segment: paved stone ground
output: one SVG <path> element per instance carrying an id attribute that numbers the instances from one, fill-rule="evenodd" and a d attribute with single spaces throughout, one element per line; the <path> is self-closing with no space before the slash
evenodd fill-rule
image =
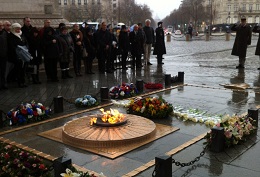
<path id="1" fill-rule="evenodd" d="M 86 75 L 68 80 L 62 80 L 58 83 L 47 83 L 44 73 L 41 73 L 42 85 L 33 85 L 28 81 L 29 87 L 25 88 L 17 88 L 16 85 L 11 83 L 8 90 L 0 91 L 0 109 L 6 112 L 17 105 L 22 102 L 27 102 L 33 99 L 46 105 L 50 105 L 54 97 L 60 95 L 69 100 L 73 100 L 86 94 L 97 95 L 99 98 L 99 88 L 103 86 L 111 87 L 121 82 L 134 82 L 140 78 L 147 82 L 160 82 L 164 83 L 164 74 L 176 75 L 180 71 L 185 72 L 185 83 L 213 87 L 218 89 L 190 86 L 186 86 L 156 94 L 161 96 L 174 105 L 181 105 L 187 108 L 196 108 L 216 114 L 232 113 L 236 113 L 240 114 L 246 112 L 248 108 L 253 108 L 260 103 L 259 90 L 259 72 L 257 69 L 260 65 L 260 60 L 254 54 L 257 37 L 253 36 L 252 46 L 248 48 L 248 55 L 246 63 L 246 68 L 243 70 L 234 69 L 238 62 L 238 58 L 230 55 L 234 40 L 232 36 L 230 41 L 225 41 L 223 37 L 214 37 L 209 41 L 204 41 L 202 37 L 186 43 L 184 38 L 176 38 L 172 37 L 172 41 L 166 43 L 167 49 L 163 66 L 157 66 L 156 59 L 153 55 L 151 61 L 154 65 L 138 70 L 129 69 L 125 72 L 118 70 L 111 74 L 99 74 L 95 66 L 96 75 Z M 95 113 L 96 111 L 79 114 L 66 118 L 3 135 L 4 137 L 57 157 L 66 156 L 72 159 L 73 163 L 98 172 L 102 172 L 109 177 L 117 177 L 122 176 L 130 172 L 152 160 L 157 156 L 163 155 L 167 152 L 204 133 L 210 130 L 204 125 L 188 122 L 184 122 L 175 118 L 170 118 L 163 120 L 154 120 L 158 123 L 175 126 L 180 128 L 180 130 L 153 142 L 132 151 L 114 160 L 109 159 L 81 150 L 37 136 L 37 133 L 61 126 L 68 121 L 85 115 Z M 205 177 L 209 176 L 238 177 L 248 176 L 253 177 L 258 177 L 260 173 L 259 166 L 259 137 L 257 135 L 250 137 L 246 143 L 233 148 L 228 149 L 221 153 L 213 153 L 209 151 L 202 157 L 200 161 L 193 166 L 187 167 L 178 167 L 173 165 L 173 176 L 192 176 Z M 187 162 L 197 157 L 203 148 L 203 140 L 172 156 L 177 160 Z M 234 92 L 231 90 L 223 90 L 220 84 L 231 83 L 243 83 L 247 83 L 252 87 L 244 92 Z M 62 115 L 84 110 L 81 108 L 77 108 L 72 104 L 68 103 L 64 103 L 64 113 L 54 114 L 53 117 L 57 117 Z M 137 176 L 144 177 L 152 176 L 153 167 L 137 175 Z M 3 131 L 11 128 L 5 127 L 0 130 Z M 122 108 L 118 108 L 123 112 L 126 111 Z"/>

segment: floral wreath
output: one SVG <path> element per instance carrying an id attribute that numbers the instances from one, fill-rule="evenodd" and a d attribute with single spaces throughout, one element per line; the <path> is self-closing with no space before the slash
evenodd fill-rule
<path id="1" fill-rule="evenodd" d="M 120 85 L 111 87 L 109 91 L 109 93 L 110 97 L 115 99 L 122 98 L 127 98 L 131 97 L 136 96 L 137 93 L 138 95 L 138 91 L 137 89 L 133 83 L 127 84 L 129 83 L 123 83 Z"/>
<path id="2" fill-rule="evenodd" d="M 77 106 L 84 107 L 95 106 L 99 104 L 97 101 L 97 99 L 89 95 L 86 95 L 81 98 L 79 98 L 75 99 L 75 105 Z"/>
<path id="3" fill-rule="evenodd" d="M 225 147 L 229 147 L 240 143 L 241 142 L 245 141 L 247 136 L 256 131 L 255 122 L 251 117 L 245 116 L 239 116 L 235 115 L 231 116 L 227 115 L 222 118 L 221 123 L 216 124 L 217 127 L 222 127 L 224 128 L 225 146 Z M 213 138 L 214 138 L 215 134 L 214 136 L 211 130 L 205 137 L 206 141 L 204 144 L 206 144 L 210 146 Z"/>
<path id="4" fill-rule="evenodd" d="M 162 89 L 163 87 L 164 86 L 160 83 L 148 83 L 144 84 L 144 87 L 147 89 Z"/>
<path id="5" fill-rule="evenodd" d="M 35 103 L 35 101 L 30 102 L 32 103 L 22 103 L 18 106 L 16 108 L 12 109 L 8 112 L 6 116 L 8 121 L 10 125 L 21 124 L 26 123 L 32 120 L 33 121 L 39 121 L 46 118 L 50 117 L 51 109 L 47 107 L 43 106 L 43 104 L 39 103 Z"/>
<path id="6" fill-rule="evenodd" d="M 141 98 L 134 100 L 132 99 L 130 103 L 127 107 L 127 113 L 132 114 L 139 115 L 144 117 L 153 119 L 154 118 L 165 118 L 169 116 L 172 112 L 173 110 L 173 106 L 160 97 L 159 98 L 153 97 L 150 97 L 146 98 Z"/>

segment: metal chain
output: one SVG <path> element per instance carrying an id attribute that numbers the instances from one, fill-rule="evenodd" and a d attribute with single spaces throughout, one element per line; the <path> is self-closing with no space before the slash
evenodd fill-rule
<path id="1" fill-rule="evenodd" d="M 203 150 L 200 154 L 200 155 L 195 158 L 193 158 L 195 159 L 187 163 L 183 163 L 175 160 L 176 159 L 172 159 L 172 163 L 173 163 L 177 166 L 185 167 L 186 166 L 190 166 L 194 164 L 194 163 L 199 161 L 202 156 L 204 156 L 205 153 L 207 148 L 208 148 L 208 145 L 206 145 L 203 149 Z M 159 168 L 159 164 L 158 164 L 154 166 L 156 167 L 155 168 L 152 174 L 152 177 L 155 177 L 156 173 L 156 170 L 157 172 Z"/>
<path id="2" fill-rule="evenodd" d="M 200 167 L 209 168 L 209 165 L 203 164 L 196 164 L 198 165 L 193 165 L 192 167 L 187 170 L 186 171 L 181 177 L 185 177 L 189 175 L 191 172 L 192 171 L 197 169 L 197 167 Z"/>

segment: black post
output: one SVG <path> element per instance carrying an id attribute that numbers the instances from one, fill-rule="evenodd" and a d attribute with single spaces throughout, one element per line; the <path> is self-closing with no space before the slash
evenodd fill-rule
<path id="1" fill-rule="evenodd" d="M 55 113 L 59 113 L 63 112 L 63 97 L 62 96 L 61 96 L 54 97 L 54 101 L 53 99 L 54 103 L 54 111 Z"/>
<path id="2" fill-rule="evenodd" d="M 171 74 L 165 74 L 165 86 L 167 86 L 171 85 Z"/>
<path id="3" fill-rule="evenodd" d="M 212 128 L 211 131 L 212 131 L 211 133 L 213 134 L 212 138 L 211 147 L 210 145 L 210 150 L 214 152 L 220 152 L 224 150 L 225 139 L 224 136 L 224 128 L 222 127 L 216 127 L 216 126 Z"/>
<path id="4" fill-rule="evenodd" d="M 143 91 L 143 80 L 141 79 L 137 79 L 136 82 L 136 87 L 138 91 L 138 92 L 142 93 Z"/>
<path id="5" fill-rule="evenodd" d="M 170 156 L 162 156 L 158 157 L 155 157 L 155 177 L 172 177 L 172 157 Z"/>
<path id="6" fill-rule="evenodd" d="M 258 109 L 248 109 L 248 117 L 251 117 L 254 121 L 255 119 L 255 123 L 254 126 L 258 127 Z"/>
<path id="7" fill-rule="evenodd" d="M 184 72 L 178 72 L 178 82 L 182 82 L 183 84 L 184 80 Z"/>
<path id="8" fill-rule="evenodd" d="M 108 101 L 109 99 L 109 89 L 106 87 L 101 87 L 100 90 L 101 97 L 101 101 Z"/>
<path id="9" fill-rule="evenodd" d="M 62 173 L 66 173 L 66 168 L 69 168 L 70 167 L 72 163 L 71 159 L 69 159 L 65 157 L 61 156 L 63 157 L 58 158 L 54 160 L 53 165 L 54 169 L 55 177 L 60 177 L 61 172 Z"/>

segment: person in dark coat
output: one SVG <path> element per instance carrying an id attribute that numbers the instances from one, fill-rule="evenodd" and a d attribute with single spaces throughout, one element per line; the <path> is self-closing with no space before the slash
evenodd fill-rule
<path id="1" fill-rule="evenodd" d="M 101 27 L 101 28 L 97 34 L 97 43 L 98 47 L 97 51 L 99 56 L 98 59 L 98 66 L 100 73 L 104 73 L 105 71 L 108 73 L 112 73 L 110 66 L 110 55 L 112 42 L 112 38 L 110 33 L 107 29 L 107 26 L 105 22 L 102 22 Z"/>
<path id="2" fill-rule="evenodd" d="M 83 48 L 83 35 L 81 31 L 79 30 L 79 26 L 78 24 L 74 24 L 73 26 L 73 30 L 69 33 L 71 36 L 73 40 L 74 44 L 74 48 L 75 50 L 73 54 L 73 62 L 74 70 L 76 77 L 81 76 L 82 76 L 81 71 L 81 64 Z"/>
<path id="3" fill-rule="evenodd" d="M 87 28 L 86 30 L 85 28 L 86 35 L 84 37 L 84 45 L 88 54 L 88 56 L 86 58 L 86 73 L 89 74 L 96 74 L 92 71 L 93 61 L 95 58 L 96 53 L 95 42 L 93 35 L 93 30 L 91 28 Z"/>
<path id="4" fill-rule="evenodd" d="M 237 68 L 244 68 L 244 64 L 246 59 L 247 46 L 250 45 L 251 45 L 251 37 L 252 33 L 251 28 L 250 26 L 246 24 L 246 18 L 244 17 L 241 18 L 241 23 L 239 24 L 234 24 L 231 28 L 232 31 L 236 31 L 236 36 L 233 47 L 231 55 L 234 55 L 239 57 L 239 65 L 235 67 Z"/>
<path id="5" fill-rule="evenodd" d="M 18 23 L 13 23 L 12 26 L 11 32 L 8 37 L 8 60 L 14 64 L 15 77 L 16 77 L 18 83 L 18 87 L 22 88 L 27 86 L 25 83 L 25 65 L 26 65 L 19 57 L 16 53 L 16 49 L 18 45 L 20 46 L 24 46 L 26 45 L 26 41 L 24 37 L 22 36 L 21 25 Z"/>
<path id="6" fill-rule="evenodd" d="M 2 22 L 0 22 L 1 23 L 0 28 L 1 28 L 0 35 L 0 90 L 3 89 L 7 89 L 5 74 L 6 76 L 6 67 L 8 55 L 8 45 L 7 40 L 8 32 L 4 29 L 2 27 Z"/>
<path id="7" fill-rule="evenodd" d="M 258 55 L 260 59 L 260 37 L 258 37 L 257 46 L 256 45 L 255 55 Z M 260 33 L 260 25 L 258 22 L 258 24 L 254 26 L 252 31 L 256 33 Z M 260 70 L 260 67 L 257 69 Z"/>
<path id="8" fill-rule="evenodd" d="M 129 39 L 131 47 L 132 61 L 132 65 L 133 69 L 136 65 L 137 68 L 141 68 L 142 66 L 141 60 L 141 56 L 143 49 L 143 37 L 142 33 L 137 29 L 139 29 L 138 25 L 134 25 L 134 29 L 133 31 L 129 33 Z"/>
<path id="9" fill-rule="evenodd" d="M 29 43 L 29 51 L 33 58 L 31 62 L 30 62 L 34 67 L 35 65 L 36 71 L 33 71 L 31 75 L 33 83 L 34 84 L 41 84 L 41 82 L 39 80 L 39 65 L 41 64 L 42 60 L 42 51 L 41 40 L 39 34 L 39 30 L 35 27 L 33 27 L 30 31 L 28 45 Z"/>
<path id="10" fill-rule="evenodd" d="M 59 81 L 57 75 L 57 64 L 60 58 L 62 53 L 60 44 L 58 39 L 53 28 L 51 27 L 47 27 L 46 29 L 45 27 L 43 38 L 44 56 L 45 69 L 48 81 L 58 82 Z"/>
<path id="11" fill-rule="evenodd" d="M 109 30 L 109 31 L 111 35 L 111 39 L 112 41 L 110 55 L 110 61 L 109 68 L 112 72 L 112 70 L 116 70 L 115 67 L 115 62 L 117 58 L 118 48 L 118 41 L 116 35 L 115 36 L 114 31 L 112 27 L 110 25 Z"/>
<path id="12" fill-rule="evenodd" d="M 163 54 L 166 54 L 165 40 L 164 31 L 162 26 L 162 22 L 158 22 L 158 26 L 155 31 L 156 33 L 156 40 L 153 53 L 155 55 L 157 55 L 157 64 L 165 64 L 162 62 L 162 58 Z"/>
<path id="13" fill-rule="evenodd" d="M 23 22 L 24 24 L 22 28 L 21 29 L 23 35 L 28 42 L 29 42 L 30 38 L 30 32 L 33 27 L 32 27 L 30 18 L 29 17 L 25 17 L 24 19 L 23 17 Z"/>
<path id="14" fill-rule="evenodd" d="M 129 50 L 129 45 L 130 45 L 129 41 L 129 37 L 128 32 L 125 25 L 122 25 L 121 28 L 119 35 L 119 50 L 121 54 L 122 64 L 122 69 L 124 70 L 128 69 L 126 67 L 126 62 Z"/>
<path id="15" fill-rule="evenodd" d="M 67 26 L 66 28 L 65 26 L 60 28 L 59 40 L 62 48 L 62 55 L 60 59 L 60 66 L 62 75 L 62 79 L 71 78 L 73 78 L 74 77 L 69 74 L 69 67 L 71 52 L 75 53 L 74 52 L 74 43 L 68 31 Z"/>

